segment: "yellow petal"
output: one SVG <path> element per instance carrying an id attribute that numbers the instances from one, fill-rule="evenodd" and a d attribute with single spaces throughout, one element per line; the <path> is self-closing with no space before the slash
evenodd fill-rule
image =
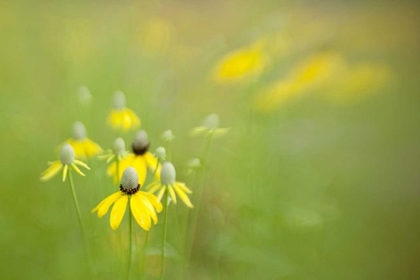
<path id="1" fill-rule="evenodd" d="M 49 166 L 47 170 L 44 171 L 41 175 L 40 181 L 46 181 L 50 179 L 58 173 L 61 169 L 63 165 L 62 164 L 60 161 L 55 161 Z"/>
<path id="2" fill-rule="evenodd" d="M 184 191 L 180 188 L 179 184 L 176 184 L 176 182 L 173 186 L 174 189 L 180 198 L 188 207 L 193 208 L 193 206 L 189 198 Z"/>
<path id="3" fill-rule="evenodd" d="M 212 133 L 213 137 L 221 137 L 227 134 L 230 129 L 231 128 L 219 128 L 214 130 L 213 131 Z"/>
<path id="4" fill-rule="evenodd" d="M 161 165 L 158 166 L 158 161 L 156 157 L 151 153 L 150 152 L 146 152 L 143 156 L 144 157 L 146 162 L 149 169 L 149 170 L 153 173 L 157 167 L 159 172 L 160 174 L 160 171 Z"/>
<path id="5" fill-rule="evenodd" d="M 84 176 L 85 176 L 85 174 L 81 172 L 79 168 L 73 163 L 72 165 L 71 163 L 71 166 L 79 175 Z"/>
<path id="6" fill-rule="evenodd" d="M 103 151 L 101 147 L 99 145 L 87 138 L 84 141 L 85 149 L 85 153 L 86 157 L 90 157 L 100 153 Z"/>
<path id="7" fill-rule="evenodd" d="M 132 127 L 136 127 L 140 125 L 141 124 L 140 120 L 136 114 L 131 110 L 127 108 L 126 111 L 126 113 L 129 117 L 131 119 Z"/>
<path id="8" fill-rule="evenodd" d="M 149 214 L 152 219 L 155 225 L 156 223 L 157 225 L 158 220 L 157 216 L 156 211 L 151 202 L 149 201 L 148 196 L 143 194 L 143 192 L 138 192 L 138 196 L 142 199 L 144 204 L 147 208 L 149 212 Z"/>
<path id="9" fill-rule="evenodd" d="M 170 195 L 175 204 L 177 203 L 176 196 L 174 191 L 172 187 L 173 186 L 169 186 L 167 187 Z"/>
<path id="10" fill-rule="evenodd" d="M 191 132 L 191 136 L 198 136 L 202 134 L 208 130 L 208 128 L 204 126 L 199 126 L 194 128 L 193 128 Z"/>
<path id="11" fill-rule="evenodd" d="M 110 206 L 118 199 L 123 195 L 125 195 L 120 191 L 117 192 L 111 195 L 106 198 L 97 206 L 91 211 L 93 212 L 98 211 L 98 213 L 97 213 L 99 218 L 103 217 L 108 211 Z"/>
<path id="12" fill-rule="evenodd" d="M 68 165 L 67 164 L 65 165 L 64 166 L 62 178 L 63 183 L 66 179 L 68 170 Z"/>
<path id="13" fill-rule="evenodd" d="M 192 192 L 184 183 L 176 182 L 175 181 L 175 185 L 177 185 L 182 190 L 187 193 L 191 194 Z"/>
<path id="14" fill-rule="evenodd" d="M 119 226 L 124 216 L 127 206 L 128 200 L 128 196 L 124 194 L 121 198 L 116 201 L 111 212 L 110 219 L 110 224 L 112 229 L 116 230 Z"/>
<path id="15" fill-rule="evenodd" d="M 163 186 L 160 190 L 157 196 L 158 201 L 162 201 L 161 200 L 167 187 L 165 186 Z"/>
<path id="16" fill-rule="evenodd" d="M 151 202 L 153 206 L 156 210 L 157 213 L 159 213 L 163 210 L 163 206 L 162 204 L 155 195 L 148 193 L 143 193 L 143 195 L 147 197 L 149 201 L 150 202 Z"/>
<path id="17" fill-rule="evenodd" d="M 76 165 L 79 165 L 89 170 L 91 169 L 83 162 L 79 160 L 75 159 L 74 162 Z"/>
<path id="18" fill-rule="evenodd" d="M 137 192 L 137 193 L 131 196 L 131 200 L 130 203 L 131 210 L 136 221 L 142 228 L 148 231 L 150 229 L 151 225 L 151 221 L 149 211 L 145 205 L 140 195 L 138 194 L 141 192 Z"/>
<path id="19" fill-rule="evenodd" d="M 147 189 L 148 187 L 148 192 L 150 193 L 154 193 L 158 190 L 163 187 L 160 182 L 156 181 L 155 182 L 148 186 Z"/>
<path id="20" fill-rule="evenodd" d="M 138 174 L 139 183 L 142 187 L 146 179 L 147 171 L 147 166 L 145 158 L 142 156 L 136 156 L 132 163 L 133 168 L 134 167 Z"/>

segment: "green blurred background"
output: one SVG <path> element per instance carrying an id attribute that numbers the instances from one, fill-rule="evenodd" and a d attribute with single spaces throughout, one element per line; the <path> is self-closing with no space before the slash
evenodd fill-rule
<path id="1" fill-rule="evenodd" d="M 151 151 L 163 143 L 159 136 L 165 129 L 172 129 L 176 137 L 172 145 L 173 162 L 177 169 L 178 179 L 194 189 L 201 185 L 204 190 L 200 206 L 195 192 L 192 199 L 197 208 L 189 210 L 181 204 L 169 208 L 168 246 L 172 249 L 167 261 L 166 279 L 414 279 L 419 276 L 420 243 L 419 212 L 419 89 L 420 11 L 417 2 L 255 1 L 53 1 L 1 1 L 0 6 L 0 97 L 3 158 L 0 180 L 0 279 L 123 279 L 127 250 L 127 217 L 115 233 L 109 226 L 109 216 L 99 219 L 89 211 L 116 189 L 105 176 L 106 163 L 93 159 L 87 161 L 92 169 L 85 178 L 77 177 L 75 181 L 90 245 L 93 275 L 87 276 L 83 244 L 69 187 L 57 177 L 44 184 L 38 179 L 49 161 L 57 159 L 57 146 L 70 136 L 73 121 L 84 121 L 90 138 L 106 149 L 120 134 L 129 144 L 135 132 L 119 134 L 111 130 L 106 123 L 113 93 L 120 89 L 126 94 L 128 106 L 139 115 L 151 141 Z M 388 74 L 376 86 L 351 79 L 331 86 L 324 79 L 295 98 L 280 103 L 271 110 L 260 110 L 254 105 L 269 85 L 283 79 L 305 58 L 324 51 L 336 53 L 350 65 L 362 62 L 384 65 Z M 259 74 L 234 81 L 216 82 L 211 73 L 226 54 L 257 42 L 262 38 L 268 40 L 265 54 L 269 62 Z M 185 164 L 190 158 L 199 156 L 203 139 L 190 137 L 189 133 L 208 113 L 219 113 L 222 127 L 231 127 L 230 133 L 213 143 L 207 175 L 193 185 Z M 194 245 L 190 263 L 183 260 L 180 223 L 190 211 L 199 210 L 196 235 L 189 242 Z M 160 224 L 151 229 L 146 265 L 145 279 L 157 279 L 161 228 Z M 135 226 L 136 245 L 132 279 L 137 279 L 144 231 Z M 93 97 L 89 105 L 80 103 L 79 88 L 86 85 Z M 353 81 L 362 85 L 349 91 Z"/>

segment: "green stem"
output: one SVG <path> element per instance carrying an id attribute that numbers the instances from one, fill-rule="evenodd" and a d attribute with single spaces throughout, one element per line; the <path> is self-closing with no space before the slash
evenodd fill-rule
<path id="1" fill-rule="evenodd" d="M 116 154 L 116 181 L 117 187 L 119 187 L 120 181 L 119 177 L 120 169 L 120 163 L 119 158 Z"/>
<path id="2" fill-rule="evenodd" d="M 146 231 L 145 239 L 143 247 L 143 258 L 141 266 L 140 274 L 140 278 L 144 277 L 143 276 L 144 269 L 146 260 L 146 251 L 148 240 L 149 231 Z"/>
<path id="3" fill-rule="evenodd" d="M 168 209 L 167 205 L 168 195 L 168 190 L 165 186 L 164 200 L 164 204 L 163 207 L 164 207 L 163 211 L 165 212 L 164 217 L 164 221 L 162 238 L 161 257 L 161 272 L 160 279 L 163 279 L 164 271 L 164 266 L 165 248 L 166 237 L 167 225 L 167 217 Z"/>
<path id="4" fill-rule="evenodd" d="M 79 205 L 74 186 L 73 179 L 71 173 L 71 169 L 69 165 L 68 171 L 68 175 L 70 188 L 72 193 L 72 195 L 76 210 L 81 231 L 83 241 L 85 249 L 85 256 L 87 261 L 89 274 L 90 274 L 91 268 L 89 255 L 88 250 L 88 245 L 81 216 L 80 208 Z"/>
<path id="5" fill-rule="evenodd" d="M 171 156 L 170 141 L 170 139 L 167 143 L 167 160 L 171 162 L 172 157 Z"/>
<path id="6" fill-rule="evenodd" d="M 212 135 L 208 135 L 206 143 L 203 146 L 202 152 L 203 166 L 203 172 L 201 180 L 201 183 L 197 189 L 196 193 L 197 201 L 195 209 L 191 212 L 192 217 L 191 232 L 187 238 L 186 237 L 186 242 L 188 242 L 186 246 L 187 248 L 185 256 L 185 262 L 189 262 L 191 256 L 193 244 L 194 239 L 197 226 L 198 218 L 202 201 L 203 190 L 207 172 L 209 164 L 208 164 L 210 149 L 211 147 Z M 196 175 L 194 179 L 195 182 Z"/>
<path id="7" fill-rule="evenodd" d="M 157 171 L 160 163 L 160 159 L 158 157 L 157 162 L 157 163 L 153 173 L 153 178 L 154 180 Z"/>
<path id="8" fill-rule="evenodd" d="M 127 273 L 127 279 L 129 279 L 130 275 L 131 266 L 132 260 L 132 215 L 131 211 L 127 211 L 129 212 L 129 222 L 128 220 L 129 226 L 129 245 L 128 256 Z M 130 198 L 130 204 L 131 202 L 131 196 Z"/>

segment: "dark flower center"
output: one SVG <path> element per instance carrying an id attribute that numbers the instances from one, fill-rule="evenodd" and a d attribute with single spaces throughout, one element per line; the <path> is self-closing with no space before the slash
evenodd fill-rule
<path id="1" fill-rule="evenodd" d="M 120 191 L 121 191 L 126 194 L 128 195 L 132 195 L 139 191 L 140 187 L 140 184 L 138 184 L 136 188 L 131 188 L 125 189 L 121 184 L 120 187 Z"/>
<path id="2" fill-rule="evenodd" d="M 141 155 L 145 154 L 148 150 L 149 146 L 149 142 L 147 145 L 135 145 L 133 142 L 132 144 L 132 149 L 133 153 L 137 155 Z"/>

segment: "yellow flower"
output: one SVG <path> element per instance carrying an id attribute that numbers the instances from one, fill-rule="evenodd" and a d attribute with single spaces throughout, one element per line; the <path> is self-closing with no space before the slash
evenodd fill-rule
<path id="1" fill-rule="evenodd" d="M 143 130 L 137 133 L 133 141 L 132 146 L 132 152 L 122 159 L 119 163 L 119 174 L 116 175 L 117 170 L 117 166 L 116 162 L 112 163 L 109 167 L 107 171 L 107 175 L 114 177 L 114 183 L 118 182 L 117 178 L 121 178 L 123 172 L 126 168 L 130 166 L 134 167 L 139 175 L 139 184 L 143 185 L 147 175 L 147 171 L 148 167 L 153 173 L 158 163 L 158 162 L 154 155 L 148 151 L 149 147 L 149 141 L 146 132 Z"/>
<path id="2" fill-rule="evenodd" d="M 92 141 L 87 137 L 86 130 L 85 126 L 80 122 L 75 122 L 73 125 L 73 137 L 66 140 L 65 143 L 69 144 L 73 147 L 75 154 L 76 158 L 82 158 L 82 159 L 91 157 L 100 153 L 103 151 L 99 145 Z"/>
<path id="3" fill-rule="evenodd" d="M 267 65 L 267 59 L 265 54 L 263 50 L 263 42 L 262 41 L 253 44 L 233 51 L 225 55 L 217 64 L 213 71 L 213 77 L 215 81 L 219 83 L 230 82 L 234 82 L 255 76 L 259 75 L 264 69 Z"/>
<path id="4" fill-rule="evenodd" d="M 50 167 L 41 174 L 41 181 L 48 181 L 63 169 L 62 177 L 63 183 L 65 180 L 70 167 L 82 176 L 85 176 L 76 165 L 82 166 L 89 170 L 91 169 L 84 163 L 80 161 L 75 159 L 75 154 L 74 150 L 71 145 L 65 144 L 61 147 L 60 154 L 60 160 L 54 161 L 49 163 Z"/>
<path id="5" fill-rule="evenodd" d="M 134 112 L 126 107 L 126 102 L 124 94 L 120 91 L 117 91 L 114 95 L 113 104 L 113 108 L 110 112 L 108 118 L 108 122 L 112 128 L 116 129 L 120 129 L 124 131 L 127 131 L 133 128 L 139 127 L 141 123 L 140 120 Z"/>
<path id="6" fill-rule="evenodd" d="M 149 193 L 154 193 L 158 191 L 157 198 L 160 202 L 162 198 L 166 190 L 167 190 L 172 200 L 176 204 L 177 202 L 177 198 L 175 194 L 176 193 L 184 203 L 187 207 L 194 208 L 187 194 L 191 194 L 192 192 L 185 184 L 176 181 L 176 172 L 174 166 L 169 162 L 164 162 L 161 169 L 160 176 L 158 175 L 159 179 L 148 186 L 147 188 Z"/>
<path id="7" fill-rule="evenodd" d="M 208 115 L 204 120 L 202 125 L 197 127 L 193 128 L 191 132 L 191 136 L 196 136 L 205 135 L 203 136 L 208 137 L 212 136 L 217 137 L 224 136 L 231 129 L 229 128 L 219 128 L 219 117 L 218 115 L 213 113 L 213 114 Z"/>
<path id="8" fill-rule="evenodd" d="M 157 213 L 161 212 L 163 207 L 154 195 L 146 192 L 140 191 L 140 186 L 138 183 L 139 179 L 136 170 L 132 167 L 128 167 L 124 172 L 121 180 L 120 191 L 117 192 L 107 197 L 92 210 L 92 212 L 96 212 L 99 218 L 103 217 L 108 211 L 111 205 L 114 204 L 113 208 L 110 215 L 110 225 L 112 229 L 116 230 L 119 226 L 124 216 L 128 204 L 129 204 L 130 210 L 139 226 L 148 231 L 151 226 L 151 219 L 155 225 L 158 222 Z"/>

